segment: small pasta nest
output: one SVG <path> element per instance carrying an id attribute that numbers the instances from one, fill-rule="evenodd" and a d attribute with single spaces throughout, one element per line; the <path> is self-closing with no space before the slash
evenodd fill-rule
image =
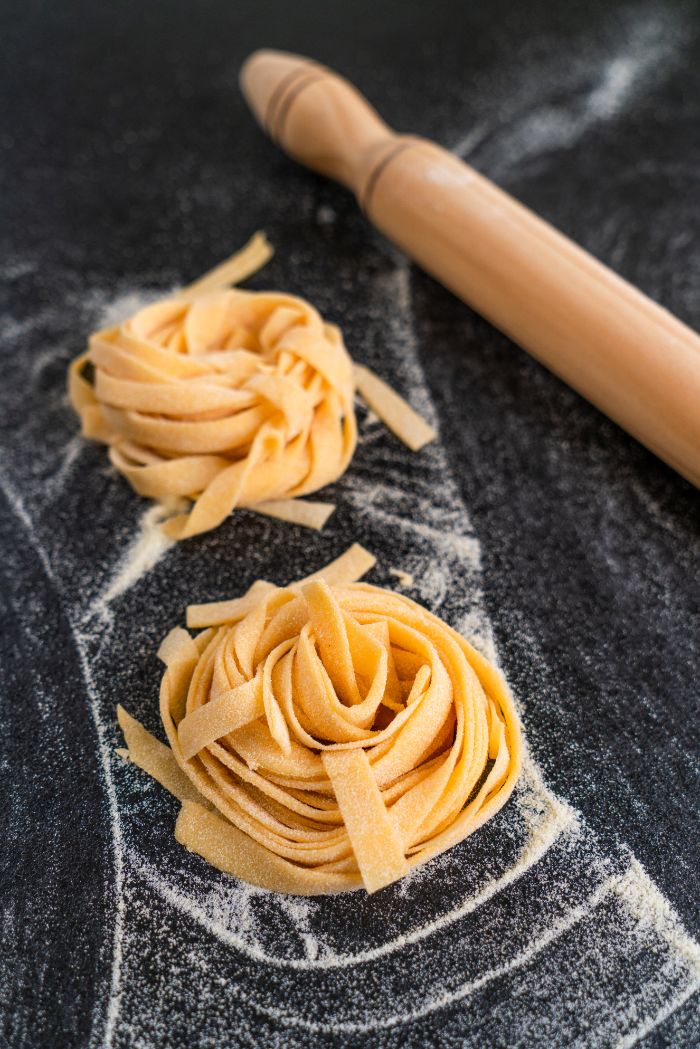
<path id="1" fill-rule="evenodd" d="M 371 585 L 345 582 L 342 570 L 331 568 L 285 589 L 258 581 L 241 599 L 188 609 L 188 625 L 207 627 L 195 637 L 176 627 L 159 651 L 167 666 L 161 686 L 161 715 L 177 775 L 154 772 L 152 758 L 138 757 L 138 724 L 119 712 L 132 757 L 184 800 L 176 828 L 177 840 L 221 869 L 262 888 L 307 895 L 351 890 L 363 884 L 371 893 L 467 837 L 506 804 L 520 769 L 520 731 L 512 700 L 500 675 L 468 642 L 438 618 L 404 596 Z"/>
<path id="2" fill-rule="evenodd" d="M 399 439 L 416 452 L 436 437 L 435 430 L 378 376 L 366 367 L 352 364 L 339 328 L 326 322 L 305 299 L 277 292 L 256 293 L 229 288 L 262 268 L 274 253 L 263 234 L 257 233 L 241 251 L 174 296 L 143 309 L 119 325 L 91 335 L 87 350 L 69 368 L 69 394 L 86 436 L 108 444 L 111 462 L 139 494 L 159 500 L 170 517 L 161 527 L 173 539 L 183 539 L 216 528 L 237 505 L 319 530 L 335 508 L 332 503 L 297 500 L 336 480 L 346 470 L 357 444 L 354 398 L 355 388 Z M 173 516 L 186 499 L 195 503 L 190 512 Z"/>
<path id="3" fill-rule="evenodd" d="M 353 370 L 338 327 L 325 322 L 310 303 L 291 295 L 229 289 L 182 299 L 177 297 L 144 308 L 121 325 L 92 335 L 88 350 L 72 367 L 70 388 L 74 406 L 81 416 L 83 433 L 108 445 L 111 462 L 139 494 L 163 501 L 186 497 L 195 503 L 189 513 L 171 518 L 163 527 L 169 537 L 180 540 L 217 527 L 236 506 L 247 507 L 315 492 L 344 473 L 356 446 Z M 92 367 L 92 381 L 85 375 L 88 362 Z"/>

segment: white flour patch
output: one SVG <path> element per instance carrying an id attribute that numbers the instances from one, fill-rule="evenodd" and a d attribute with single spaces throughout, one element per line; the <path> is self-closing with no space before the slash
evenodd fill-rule
<path id="1" fill-rule="evenodd" d="M 373 948 L 339 953 L 322 933 L 309 934 L 314 917 L 322 916 L 324 903 L 315 898 L 287 897 L 253 888 L 229 878 L 217 878 L 213 885 L 205 879 L 196 887 L 184 888 L 182 872 L 176 882 L 161 874 L 131 849 L 128 859 L 134 870 L 171 904 L 191 917 L 219 939 L 256 960 L 284 968 L 305 970 L 335 968 L 344 969 L 380 959 L 436 934 L 473 913 L 533 868 L 564 832 L 576 838 L 581 832 L 579 818 L 573 809 L 546 789 L 534 764 L 526 754 L 520 786 L 513 803 L 524 839 L 516 861 L 496 877 L 486 878 L 475 892 L 469 893 L 452 909 L 438 914 L 430 921 L 393 936 L 389 928 L 384 942 Z M 304 949 L 291 957 L 264 946 L 250 914 L 252 900 L 264 896 L 277 910 L 274 939 L 282 951 L 300 939 Z M 455 858 L 448 853 L 408 876 L 402 884 L 402 893 L 410 899 L 411 888 L 420 890 L 420 880 L 430 877 Z"/>
<path id="2" fill-rule="evenodd" d="M 533 971 L 537 967 L 540 956 L 575 927 L 595 924 L 595 912 L 612 893 L 624 898 L 637 887 L 637 872 L 632 864 L 626 873 L 609 877 L 595 890 L 585 902 L 572 908 L 565 916 L 551 925 L 544 934 L 528 943 L 525 949 L 503 964 L 487 971 L 477 978 L 432 998 L 420 1000 L 420 1004 L 407 1011 L 395 1013 L 368 1022 L 358 1021 L 310 1021 L 297 1017 L 292 1019 L 284 1010 L 264 1010 L 281 1021 L 319 1033 L 371 1033 L 383 1029 L 406 1025 L 428 1015 L 475 996 L 485 986 L 508 977 L 522 969 Z M 683 994 L 677 996 L 675 1002 L 680 1005 L 697 987 L 697 979 L 691 979 Z M 591 1030 L 592 1039 L 588 1040 L 587 1045 L 603 1045 Z M 636 1031 L 631 1042 L 625 1038 L 621 1044 L 633 1044 L 638 1038 Z M 665 1008 L 655 1018 L 655 1022 L 667 1012 Z M 655 935 L 662 933 L 663 929 L 654 928 Z"/>
<path id="3" fill-rule="evenodd" d="M 99 328 L 108 328 L 113 327 L 135 315 L 143 308 L 167 297 L 170 292 L 166 290 L 145 290 L 141 289 L 124 292 L 113 298 L 106 299 L 100 311 L 99 322 Z"/>
<path id="4" fill-rule="evenodd" d="M 92 676 L 90 657 L 88 651 L 88 638 L 72 626 L 72 631 L 83 674 L 89 705 L 96 731 L 99 758 L 108 805 L 114 866 L 113 900 L 114 908 L 114 926 L 112 934 L 112 960 L 109 992 L 105 1003 L 98 1003 L 99 1008 L 104 1005 L 104 1015 L 93 1016 L 93 1024 L 88 1043 L 91 1047 L 108 1049 L 112 1044 L 119 1015 L 123 992 L 122 985 L 123 944 L 126 903 L 124 888 L 124 843 L 118 800 L 112 773 L 112 749 L 107 730 L 100 714 L 99 703 L 99 694 Z"/>
<path id="5" fill-rule="evenodd" d="M 312 914 L 312 906 L 308 900 L 298 897 L 286 897 L 281 903 L 281 908 L 289 917 L 302 942 L 306 957 L 309 963 L 315 962 L 319 955 L 319 945 L 318 940 L 311 930 L 310 921 Z"/>
<path id="6" fill-rule="evenodd" d="M 8 260 L 0 264 L 0 276 L 3 280 L 12 281 L 18 280 L 25 276 L 29 276 L 37 271 L 37 264 L 32 261 L 17 258 Z"/>
<path id="7" fill-rule="evenodd" d="M 678 956 L 685 959 L 690 970 L 700 979 L 700 945 L 688 935 L 670 904 L 648 875 L 643 866 L 637 859 L 632 858 L 627 879 L 617 889 L 630 911 L 638 919 L 641 928 L 652 928 L 663 929 L 667 942 L 673 946 Z"/>
<path id="8" fill-rule="evenodd" d="M 658 526 L 668 532 L 677 539 L 690 551 L 697 555 L 700 551 L 700 544 L 697 535 L 688 530 L 682 531 L 672 514 L 667 513 L 652 496 L 643 483 L 633 480 L 632 488 L 644 513 L 654 520 Z"/>
<path id="9" fill-rule="evenodd" d="M 429 519 L 407 520 L 392 506 L 398 506 L 405 495 L 404 490 L 396 486 L 390 481 L 383 484 L 375 484 L 369 491 L 360 483 L 348 478 L 344 494 L 354 502 L 356 512 L 421 538 L 434 545 L 436 550 L 452 554 L 477 572 L 481 569 L 481 548 L 478 539 L 466 531 L 470 523 L 465 514 L 462 520 L 465 532 L 451 530 L 447 521 L 442 527 L 437 521 L 431 523 Z M 413 502 L 421 509 L 428 509 L 424 504 L 424 498 L 414 493 Z M 426 588 L 426 596 L 439 602 L 440 596 Z"/>
<path id="10" fill-rule="evenodd" d="M 124 866 L 122 826 L 118 799 L 112 773 L 112 746 L 108 735 L 112 718 L 105 719 L 100 709 L 99 690 L 92 676 L 90 646 L 95 639 L 74 622 L 76 610 L 64 601 L 64 609 L 82 671 L 89 708 L 95 725 L 98 755 L 108 808 L 113 861 L 113 879 L 109 902 L 113 915 L 109 985 L 97 1003 L 87 1044 L 95 1049 L 108 1049 L 114 1039 L 123 997 L 122 976 L 126 897 L 123 884 Z M 76 417 L 74 433 L 63 443 L 39 444 L 34 433 L 29 440 L 37 447 L 37 463 L 43 459 L 50 468 L 35 481 L 28 477 L 23 479 L 22 496 L 16 491 L 14 478 L 0 477 L 0 485 L 40 560 L 47 575 L 61 595 L 65 595 L 34 517 L 61 492 L 88 443 L 77 432 L 79 423 Z M 172 512 L 156 505 L 145 511 L 138 534 L 101 599 L 102 609 L 124 592 L 155 565 L 171 544 L 162 533 L 157 534 L 157 524 Z M 111 301 L 108 294 L 93 290 L 62 302 L 62 309 L 71 308 L 83 319 L 87 313 L 100 314 L 103 324 L 112 323 L 114 318 L 122 319 L 163 294 L 128 294 Z M 3 336 L 13 340 L 25 339 L 55 325 L 58 315 L 57 307 L 51 306 L 22 319 L 8 318 L 3 322 Z M 44 368 L 63 355 L 62 346 L 56 345 L 31 357 L 30 375 L 36 382 Z M 17 279 L 36 270 L 33 264 L 18 263 L 4 269 L 3 276 Z M 65 387 L 58 396 L 66 400 Z"/>
<path id="11" fill-rule="evenodd" d="M 392 373 L 388 378 L 399 380 L 403 388 L 399 390 L 430 426 L 439 431 L 439 421 L 435 407 L 426 385 L 418 357 L 418 342 L 415 327 L 411 286 L 411 264 L 405 256 L 392 249 L 394 267 L 378 278 L 374 292 L 379 300 L 377 314 L 382 315 L 384 323 L 388 329 L 384 337 L 389 339 L 393 364 Z"/>
<path id="12" fill-rule="evenodd" d="M 492 629 L 490 624 L 479 610 L 470 610 L 461 615 L 454 624 L 454 628 L 464 637 L 486 658 L 498 667 L 498 654 Z"/>
<path id="13" fill-rule="evenodd" d="M 37 317 L 33 316 L 25 319 L 18 319 L 8 315 L 2 318 L 2 336 L 9 341 L 15 341 L 21 339 L 34 331 L 37 326 Z"/>
<path id="14" fill-rule="evenodd" d="M 316 219 L 319 225 L 324 226 L 332 226 L 337 220 L 337 213 L 330 205 L 321 205 L 317 210 L 316 215 Z"/>
<path id="15" fill-rule="evenodd" d="M 110 1047 L 121 1000 L 120 980 L 122 956 L 123 919 L 125 903 L 122 887 L 123 865 L 123 843 L 119 807 L 110 768 L 111 754 L 103 722 L 100 715 L 98 692 L 93 681 L 84 638 L 72 621 L 69 609 L 64 607 L 66 618 L 81 666 L 90 711 L 95 725 L 98 752 L 108 805 L 114 865 L 114 881 L 109 895 L 114 907 L 114 921 L 110 986 L 102 1001 L 97 1002 L 98 1013 L 93 1017 L 93 1027 L 89 1040 L 90 1046 Z M 25 530 L 28 539 L 39 558 L 49 579 L 58 588 L 50 560 L 22 500 L 13 490 L 6 478 L 0 476 L 0 485 L 14 512 Z"/>
<path id="16" fill-rule="evenodd" d="M 647 74 L 667 58 L 663 48 L 659 49 L 655 42 L 648 39 L 649 35 L 645 30 L 640 46 L 640 40 L 635 41 L 630 52 L 614 58 L 607 64 L 597 85 L 589 94 L 586 101 L 586 113 L 590 121 L 609 120 L 620 112 L 634 96 L 635 91 Z"/>
<path id="17" fill-rule="evenodd" d="M 41 562 L 47 577 L 55 584 L 56 580 L 53 568 L 48 554 L 38 536 L 30 514 L 27 510 L 23 499 L 6 476 L 0 473 L 0 486 L 13 511 L 22 524 L 30 542 Z"/>
<path id="18" fill-rule="evenodd" d="M 60 494 L 73 472 L 86 445 L 85 439 L 80 434 L 76 434 L 64 446 L 60 453 L 57 468 L 46 483 L 45 490 L 49 496 L 54 497 Z"/>
<path id="19" fill-rule="evenodd" d="M 481 145 L 488 135 L 488 128 L 476 124 L 476 126 L 456 140 L 450 148 L 450 150 L 456 157 L 464 159 L 469 158 L 476 148 Z"/>
<path id="20" fill-rule="evenodd" d="M 616 1049 L 631 1049 L 679 1010 L 692 996 L 700 992 L 700 978 L 692 981 L 679 993 L 668 998 L 663 1006 L 644 1020 L 626 1036 L 617 1043 Z"/>
<path id="21" fill-rule="evenodd" d="M 167 500 L 162 503 L 155 503 L 142 514 L 137 532 L 104 592 L 96 599 L 91 609 L 92 614 L 103 612 L 113 601 L 132 587 L 152 569 L 175 543 L 162 530 L 162 523 L 175 514 L 184 510 L 188 504 L 182 500 Z"/>
<path id="22" fill-rule="evenodd" d="M 678 11 L 633 8 L 616 49 L 606 55 L 597 48 L 587 57 L 585 42 L 578 53 L 563 63 L 555 50 L 553 59 L 543 65 L 539 57 L 530 61 L 522 54 L 518 66 L 519 83 L 510 81 L 507 86 L 508 96 L 501 99 L 484 99 L 486 105 L 493 105 L 494 123 L 490 128 L 483 123 L 468 133 L 457 136 L 451 151 L 465 159 L 477 154 L 480 166 L 485 166 L 493 177 L 505 178 L 530 158 L 571 147 L 595 126 L 612 120 L 651 90 L 672 71 L 687 37 L 683 16 Z M 543 95 L 555 98 L 573 89 L 571 100 L 564 103 L 543 101 Z M 586 91 L 585 84 L 592 68 L 595 72 L 595 82 Z"/>
<path id="23" fill-rule="evenodd" d="M 31 361 L 31 376 L 34 381 L 39 377 L 45 368 L 60 359 L 65 359 L 65 348 L 59 344 L 52 345 L 32 356 Z M 55 393 L 49 395 L 55 397 L 67 396 L 67 390 L 59 388 Z M 29 325 L 26 330 L 30 332 L 33 330 L 35 322 L 32 321 Z"/>

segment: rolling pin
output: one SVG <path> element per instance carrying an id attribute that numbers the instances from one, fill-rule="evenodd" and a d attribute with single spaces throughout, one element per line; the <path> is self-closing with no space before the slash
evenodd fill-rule
<path id="1" fill-rule="evenodd" d="M 700 336 L 458 158 L 429 140 L 394 132 L 350 83 L 316 62 L 284 52 L 261 50 L 248 57 L 241 70 L 241 88 L 260 125 L 291 157 L 352 190 L 365 214 L 384 234 L 441 283 L 535 357 L 695 485 L 700 487 Z"/>

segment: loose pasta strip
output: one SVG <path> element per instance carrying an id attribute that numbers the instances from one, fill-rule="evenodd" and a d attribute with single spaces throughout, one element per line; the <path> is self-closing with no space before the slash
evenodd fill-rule
<path id="1" fill-rule="evenodd" d="M 211 291 L 217 291 L 226 286 L 237 285 L 264 267 L 274 255 L 274 251 L 263 233 L 257 232 L 244 248 L 194 282 L 182 289 L 179 295 L 192 299 Z"/>
<path id="2" fill-rule="evenodd" d="M 413 451 L 417 451 L 436 438 L 436 431 L 387 384 L 366 366 L 354 365 L 354 372 L 357 389 L 363 398 L 376 414 L 395 434 L 404 443 Z"/>
<path id="3" fill-rule="evenodd" d="M 324 569 L 284 588 L 259 580 L 242 597 L 188 608 L 188 625 L 205 629 L 195 637 L 176 627 L 158 650 L 166 666 L 161 685 L 160 712 L 169 747 L 154 739 L 122 710 L 119 716 L 131 758 L 184 802 L 176 827 L 176 840 L 221 870 L 268 890 L 309 895 L 345 891 L 363 885 L 369 893 L 381 889 L 472 833 L 505 804 L 517 779 L 521 757 L 521 732 L 510 694 L 500 674 L 448 625 L 406 597 L 358 581 L 374 563 L 372 555 L 356 544 Z"/>
<path id="4" fill-rule="evenodd" d="M 291 523 L 300 525 L 316 530 L 321 530 L 335 509 L 334 504 L 325 502 L 296 499 L 288 499 L 286 500 L 272 500 L 260 503 L 255 508 L 256 512 Z"/>
<path id="5" fill-rule="evenodd" d="M 129 760 L 145 771 L 180 801 L 191 800 L 202 800 L 198 792 L 189 779 L 179 766 L 171 750 L 148 732 L 137 720 L 129 715 L 120 704 L 117 708 L 118 721 L 126 743 Z"/>
<path id="6" fill-rule="evenodd" d="M 265 265 L 273 251 L 263 235 L 258 232 L 244 249 L 186 288 L 143 309 L 119 325 L 92 334 L 86 351 L 69 366 L 69 394 L 86 436 L 108 445 L 111 462 L 140 495 L 163 501 L 190 500 L 191 510 L 167 519 L 162 528 L 172 539 L 184 539 L 215 528 L 237 507 L 254 508 L 267 515 L 316 529 L 323 527 L 334 505 L 299 500 L 343 475 L 358 443 L 354 410 L 355 375 L 339 328 L 326 322 L 306 299 L 277 292 L 251 292 L 232 287 Z M 412 447 L 420 447 L 426 432 L 413 411 L 372 374 L 363 369 L 361 382 L 379 415 L 384 404 L 387 423 Z"/>

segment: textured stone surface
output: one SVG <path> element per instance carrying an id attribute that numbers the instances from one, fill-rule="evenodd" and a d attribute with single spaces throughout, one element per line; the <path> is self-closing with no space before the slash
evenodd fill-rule
<path id="1" fill-rule="evenodd" d="M 699 500 L 695 490 L 397 253 L 369 228 L 345 192 L 292 165 L 257 130 L 237 91 L 237 71 L 247 52 L 262 44 L 308 53 L 349 74 L 397 128 L 428 135 L 453 149 L 695 327 L 699 328 L 700 15 L 696 4 L 368 4 L 275 3 L 25 4 L 7 0 L 0 15 L 4 53 L 0 134 L 2 319 L 0 400 L 1 836 L 0 1044 L 11 1046 L 160 1046 L 698 1045 L 700 958 L 697 903 Z M 404 887 L 308 904 L 248 892 L 182 851 L 172 839 L 175 804 L 114 755 L 118 700 L 156 729 L 157 643 L 190 600 L 230 596 L 261 574 L 280 582 L 314 569 L 357 538 L 379 555 L 374 581 L 394 585 L 390 567 L 407 567 L 416 581 L 410 594 L 496 650 L 520 705 L 532 756 L 524 785 L 498 819 Z M 108 308 L 129 312 L 140 298 L 192 279 L 240 245 L 255 228 L 267 229 L 278 256 L 250 285 L 302 292 L 343 327 L 351 354 L 382 372 L 438 423 L 442 441 L 414 459 L 369 420 L 352 470 L 331 492 L 340 509 L 320 537 L 242 512 L 216 532 L 171 550 L 128 590 L 106 601 L 146 507 L 108 467 L 103 449 L 81 442 L 64 394 L 65 367 Z"/>

